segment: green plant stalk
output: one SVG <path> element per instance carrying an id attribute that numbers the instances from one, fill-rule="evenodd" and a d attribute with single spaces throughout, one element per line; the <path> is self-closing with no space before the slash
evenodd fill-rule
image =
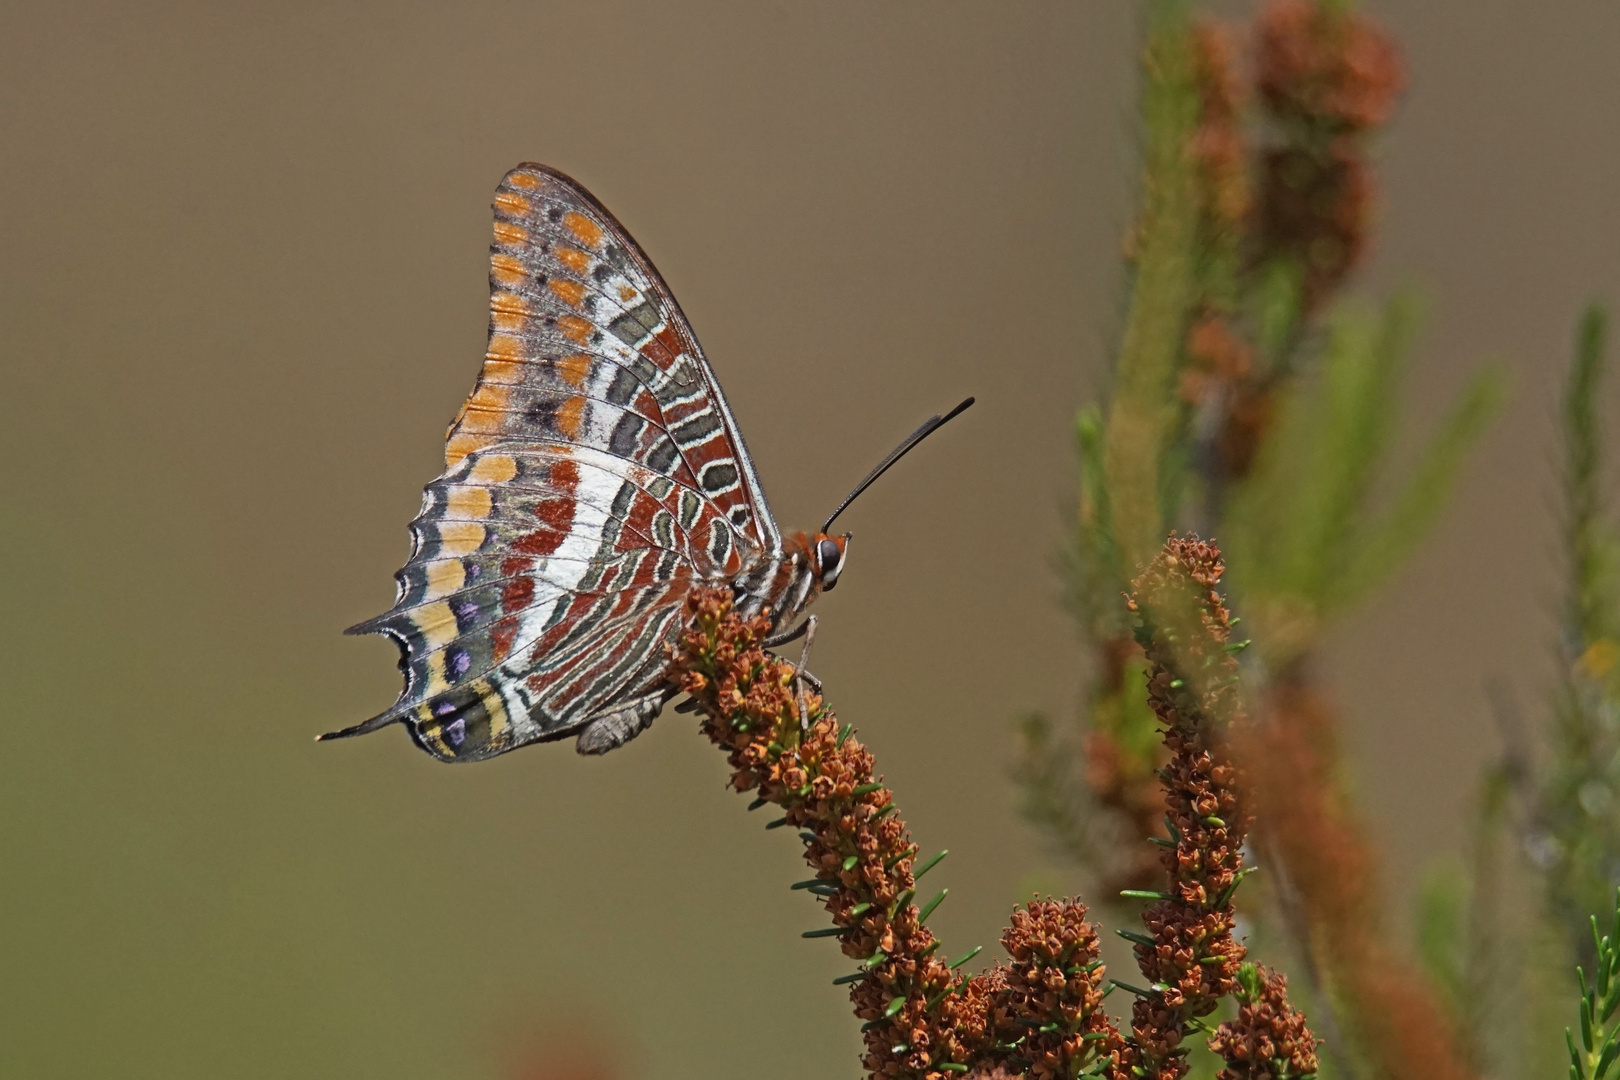
<path id="1" fill-rule="evenodd" d="M 1103 472 L 1113 534 L 1125 574 L 1147 561 L 1161 545 L 1165 526 L 1164 495 L 1177 487 L 1166 471 L 1166 458 L 1176 430 L 1180 410 L 1171 393 L 1181 357 L 1186 324 L 1195 289 L 1194 247 L 1200 206 L 1196 168 L 1188 148 L 1198 115 L 1188 9 L 1184 0 L 1158 0 L 1152 7 L 1142 107 L 1146 136 L 1143 182 L 1144 202 L 1135 237 L 1136 274 L 1119 353 L 1105 436 Z"/>
<path id="2" fill-rule="evenodd" d="M 1620 939 L 1620 893 L 1618 891 L 1610 933 L 1601 936 L 1596 915 L 1590 917 L 1590 928 L 1594 946 L 1594 978 L 1589 984 L 1583 968 L 1577 966 L 1577 981 L 1581 991 L 1578 1029 L 1565 1028 L 1565 1039 L 1570 1059 L 1570 1080 L 1607 1080 L 1616 1074 L 1615 1063 L 1620 1054 L 1620 1024 L 1611 1030 L 1608 1026 L 1620 1004 L 1620 951 L 1615 943 Z"/>

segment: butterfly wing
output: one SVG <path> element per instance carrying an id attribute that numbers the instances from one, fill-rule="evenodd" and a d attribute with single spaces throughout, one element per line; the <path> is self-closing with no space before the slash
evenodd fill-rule
<path id="1" fill-rule="evenodd" d="M 599 448 L 646 464 L 701 493 L 722 508 L 732 526 L 756 548 L 767 551 L 780 547 L 780 536 L 730 410 L 689 325 L 657 270 L 615 218 L 575 181 L 544 166 L 525 163 L 507 175 L 497 190 L 491 264 L 491 313 L 489 345 L 479 383 L 447 435 L 447 464 L 504 438 L 542 439 Z"/>
<path id="2" fill-rule="evenodd" d="M 477 386 L 448 432 L 446 472 L 427 487 L 394 608 L 352 631 L 387 634 L 400 645 L 406 687 L 391 709 L 336 736 L 363 733 L 396 721 L 406 722 L 420 746 L 443 761 L 474 760 L 582 731 L 581 749 L 609 749 L 645 726 L 665 699 L 666 647 L 678 633 L 683 599 L 696 582 L 734 579 L 782 543 L 746 451 L 695 337 L 652 264 L 608 212 L 572 180 L 541 166 L 524 165 L 507 175 L 496 194 L 489 349 Z"/>

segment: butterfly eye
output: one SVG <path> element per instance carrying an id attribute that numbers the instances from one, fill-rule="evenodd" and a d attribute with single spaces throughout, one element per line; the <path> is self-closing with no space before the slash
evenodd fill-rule
<path id="1" fill-rule="evenodd" d="M 817 554 L 820 567 L 820 578 L 823 591 L 830 591 L 836 585 L 841 569 L 843 553 L 838 544 L 833 539 L 822 539 L 818 545 Z"/>

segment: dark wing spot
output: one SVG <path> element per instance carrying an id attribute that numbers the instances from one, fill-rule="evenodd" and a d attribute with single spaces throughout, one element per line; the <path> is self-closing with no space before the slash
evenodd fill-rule
<path id="1" fill-rule="evenodd" d="M 700 477 L 700 483 L 704 490 L 713 493 L 727 490 L 736 485 L 739 475 L 735 465 L 728 461 L 719 461 L 710 464 L 703 468 Z"/>
<path id="2" fill-rule="evenodd" d="M 637 448 L 639 436 L 645 422 L 640 416 L 627 412 L 617 422 L 610 438 L 609 449 L 611 453 L 624 458 L 632 458 Z"/>
<path id="3" fill-rule="evenodd" d="M 671 467 L 678 457 L 678 451 L 675 445 L 667 438 L 661 437 L 647 458 L 647 466 L 657 472 L 668 474 Z"/>
<path id="4" fill-rule="evenodd" d="M 610 403 L 621 407 L 629 404 L 634 398 L 640 384 L 632 372 L 625 368 L 620 368 L 617 372 L 607 391 L 607 399 Z"/>
<path id="5" fill-rule="evenodd" d="M 524 418 L 539 431 L 549 434 L 555 432 L 557 415 L 562 402 L 555 398 L 543 398 L 530 403 L 524 410 Z"/>
<path id="6" fill-rule="evenodd" d="M 697 445 L 719 430 L 722 426 L 719 419 L 712 411 L 693 418 L 672 429 L 671 434 L 680 445 L 688 447 Z"/>
<path id="7" fill-rule="evenodd" d="M 717 519 L 712 523 L 709 549 L 709 553 L 712 560 L 717 566 L 723 565 L 731 548 L 731 534 L 730 530 L 723 521 Z"/>

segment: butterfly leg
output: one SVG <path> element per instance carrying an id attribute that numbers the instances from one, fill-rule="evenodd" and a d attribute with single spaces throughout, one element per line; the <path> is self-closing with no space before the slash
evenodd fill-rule
<path id="1" fill-rule="evenodd" d="M 802 652 L 798 669 L 799 675 L 819 693 L 822 689 L 821 681 L 811 673 L 804 669 L 804 664 L 807 659 L 810 645 L 813 640 L 816 616 L 810 615 L 793 629 L 775 637 L 769 638 L 763 643 L 766 648 L 773 648 L 795 641 L 802 637 L 809 637 Z"/>
<path id="2" fill-rule="evenodd" d="M 763 644 L 767 648 L 775 648 L 793 642 L 806 635 L 816 618 L 812 614 L 792 629 L 776 636 L 767 638 Z"/>
<path id="3" fill-rule="evenodd" d="M 804 632 L 804 643 L 795 677 L 798 707 L 801 727 L 808 728 L 809 716 L 805 688 L 806 682 L 813 682 L 817 693 L 821 693 L 821 685 L 819 680 L 810 675 L 806 668 L 808 657 L 814 640 L 817 623 L 816 616 L 812 614 L 806 617 L 803 624 Z"/>

